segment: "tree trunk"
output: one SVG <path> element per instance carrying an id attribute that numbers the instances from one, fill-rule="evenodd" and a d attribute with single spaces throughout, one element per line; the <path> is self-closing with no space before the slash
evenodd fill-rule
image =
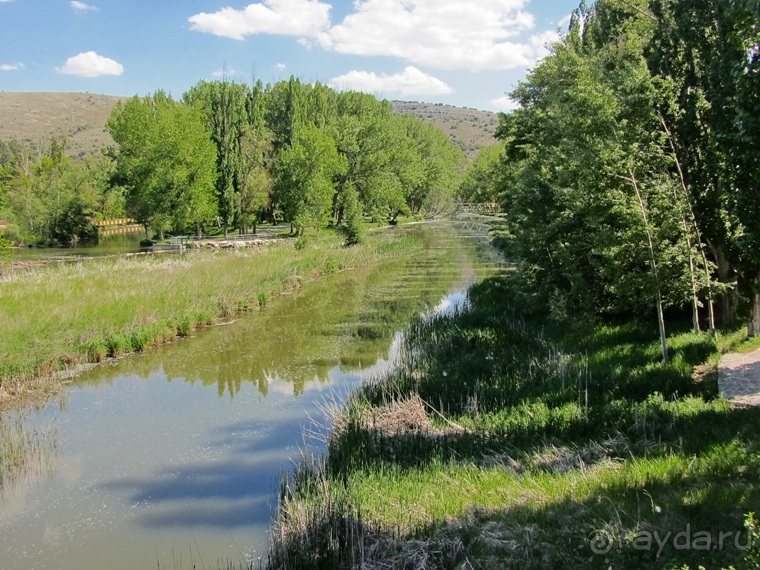
<path id="1" fill-rule="evenodd" d="M 644 222 L 644 226 L 646 231 L 650 256 L 650 263 L 656 287 L 656 300 L 658 323 L 660 336 L 662 356 L 663 362 L 667 363 L 669 361 L 666 338 L 666 333 L 662 301 L 661 287 L 658 272 L 655 254 L 654 244 L 648 220 L 647 208 L 637 182 L 633 171 L 629 170 L 630 180 L 635 190 Z"/>
<path id="2" fill-rule="evenodd" d="M 223 231 L 224 239 L 227 240 L 228 238 L 228 224 L 226 220 L 223 225 Z"/>
<path id="3" fill-rule="evenodd" d="M 196 223 L 196 238 L 200 240 L 202 236 L 202 229 L 201 222 L 199 221 L 197 222 Z"/>
<path id="4" fill-rule="evenodd" d="M 751 337 L 760 335 L 760 275 L 758 275 L 755 280 L 754 286 L 754 290 L 751 296 L 751 300 L 748 324 L 748 336 Z"/>
<path id="5" fill-rule="evenodd" d="M 733 327 L 736 323 L 736 295 L 735 290 L 730 289 L 718 296 L 716 302 L 718 309 L 720 325 L 726 327 Z M 710 243 L 717 266 L 718 278 L 720 282 L 726 284 L 730 283 L 734 280 L 735 276 L 733 269 L 723 248 Z"/>

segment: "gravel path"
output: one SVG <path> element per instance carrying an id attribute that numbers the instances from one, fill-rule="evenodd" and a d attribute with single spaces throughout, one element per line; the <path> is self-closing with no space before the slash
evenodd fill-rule
<path id="1" fill-rule="evenodd" d="M 721 395 L 735 404 L 760 406 L 760 348 L 748 353 L 727 354 L 722 357 L 719 367 L 719 387 Z"/>

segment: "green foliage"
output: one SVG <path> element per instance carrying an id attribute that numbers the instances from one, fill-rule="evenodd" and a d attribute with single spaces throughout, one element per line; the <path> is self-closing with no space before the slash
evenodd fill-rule
<path id="1" fill-rule="evenodd" d="M 160 90 L 152 96 L 141 99 L 136 97 L 115 107 L 107 124 L 108 129 L 117 145 L 114 154 L 116 165 L 114 182 L 126 189 L 126 210 L 142 224 L 163 236 L 165 230 L 176 230 L 180 233 L 214 219 L 218 210 L 213 190 L 217 175 L 215 166 L 216 152 L 213 144 L 203 125 L 199 111 L 189 105 L 176 102 Z"/>
<path id="2" fill-rule="evenodd" d="M 498 201 L 500 171 L 502 163 L 503 146 L 499 145 L 490 145 L 481 149 L 469 165 L 457 191 L 457 198 L 463 202 L 484 203 Z"/>
<path id="3" fill-rule="evenodd" d="M 688 332 L 670 334 L 674 357 L 668 365 L 659 361 L 657 337 L 646 324 L 629 321 L 593 325 L 578 318 L 555 325 L 520 313 L 511 281 L 496 277 L 470 290 L 470 305 L 455 313 L 422 318 L 405 334 L 399 368 L 367 384 L 330 418 L 333 431 L 328 439 L 328 455 L 321 461 L 304 461 L 284 483 L 269 567 L 289 567 L 305 557 L 328 568 L 342 567 L 361 557 L 366 565 L 405 567 L 414 559 L 448 569 L 461 566 L 510 568 L 587 567 L 640 568 L 642 563 L 672 568 L 704 561 L 705 550 L 681 548 L 669 539 L 688 528 L 718 537 L 720 532 L 731 532 L 731 547 L 710 550 L 710 562 L 719 567 L 755 561 L 754 554 L 732 544 L 739 532 L 742 544 L 748 543 L 740 521 L 759 502 L 760 455 L 754 434 L 760 426 L 759 409 L 735 409 L 692 376 L 693 367 L 716 355 L 716 343 L 711 335 Z M 654 534 L 667 543 L 660 549 L 643 547 L 640 538 Z M 598 553 L 596 537 L 608 539 L 610 548 Z"/>
<path id="4" fill-rule="evenodd" d="M 363 215 L 359 201 L 357 192 L 352 188 L 344 191 L 343 202 L 343 206 L 345 218 L 343 229 L 346 239 L 345 243 L 350 246 L 363 243 L 366 238 Z"/>
<path id="5" fill-rule="evenodd" d="M 504 152 L 499 169 L 476 168 L 462 190 L 472 189 L 475 180 L 500 188 L 512 252 L 537 304 L 548 304 L 558 318 L 579 313 L 594 315 L 643 311 L 692 305 L 693 328 L 714 327 L 713 304 L 728 325 L 736 308 L 728 291 L 737 282 L 749 306 L 757 302 L 754 287 L 760 268 L 749 249 L 757 219 L 749 179 L 759 169 L 747 162 L 740 168 L 736 162 L 752 145 L 733 146 L 751 123 L 753 112 L 737 113 L 736 99 L 749 88 L 746 79 L 756 63 L 755 28 L 747 27 L 748 4 L 705 1 L 697 10 L 690 2 L 621 3 L 609 0 L 578 8 L 568 31 L 512 94 L 522 108 L 502 118 L 498 133 Z M 750 96 L 746 109 L 755 104 Z"/>
<path id="6" fill-rule="evenodd" d="M 70 160 L 65 154 L 66 140 L 53 138 L 47 149 L 35 148 L 14 142 L 5 147 L 3 158 L 5 165 L 0 172 L 2 176 L 0 196 L 5 203 L 5 214 L 12 225 L 5 234 L 14 241 L 28 244 L 41 243 L 64 242 L 93 236 L 94 230 L 88 219 L 98 212 L 105 189 L 87 162 Z"/>

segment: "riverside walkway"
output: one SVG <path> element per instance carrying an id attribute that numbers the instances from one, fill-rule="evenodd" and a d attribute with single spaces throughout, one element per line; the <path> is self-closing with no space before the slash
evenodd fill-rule
<path id="1" fill-rule="evenodd" d="M 737 405 L 745 405 L 760 406 L 760 348 L 751 352 L 727 354 L 722 357 L 719 366 L 719 388 L 722 396 Z"/>

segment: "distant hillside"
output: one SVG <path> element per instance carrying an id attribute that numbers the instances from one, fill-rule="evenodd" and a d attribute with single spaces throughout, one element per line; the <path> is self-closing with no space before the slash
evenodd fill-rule
<path id="1" fill-rule="evenodd" d="M 493 137 L 498 125 L 498 114 L 490 112 L 439 104 L 393 101 L 391 105 L 395 112 L 405 114 L 412 114 L 425 121 L 431 122 L 446 133 L 471 159 L 481 147 L 495 144 L 497 140 Z"/>
<path id="2" fill-rule="evenodd" d="M 67 140 L 67 153 L 72 156 L 82 156 L 95 154 L 113 142 L 104 125 L 115 103 L 126 98 L 84 93 L 26 93 L 0 92 L 0 139 L 15 139 L 32 143 L 47 142 L 52 136 L 65 136 Z M 395 112 L 414 115 L 439 127 L 472 159 L 480 147 L 496 143 L 493 136 L 498 123 L 497 114 L 489 112 L 438 104 L 393 101 L 391 105 Z"/>

